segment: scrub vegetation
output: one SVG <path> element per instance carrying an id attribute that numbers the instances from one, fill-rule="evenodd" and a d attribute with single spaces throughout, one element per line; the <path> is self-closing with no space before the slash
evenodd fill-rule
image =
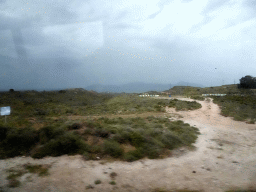
<path id="1" fill-rule="evenodd" d="M 201 104 L 196 102 L 197 101 L 188 102 L 190 101 L 183 101 L 176 99 L 174 99 L 170 101 L 169 106 L 169 107 L 173 107 L 176 108 L 176 111 L 187 110 L 193 110 L 201 108 L 202 106 Z"/>
<path id="2" fill-rule="evenodd" d="M 40 165 L 24 164 L 23 166 L 15 168 L 12 168 L 5 171 L 9 174 L 8 175 L 6 178 L 9 182 L 8 183 L 8 187 L 13 188 L 19 187 L 21 184 L 20 180 L 19 180 L 21 176 L 22 176 L 27 173 L 38 174 L 38 176 L 45 176 L 49 175 L 48 170 L 51 166 L 49 165 Z"/>
<path id="3" fill-rule="evenodd" d="M 191 146 L 196 140 L 199 133 L 198 129 L 180 121 L 171 121 L 167 118 L 161 117 L 148 116 L 147 118 L 113 118 L 113 119 L 102 117 L 89 120 L 82 122 L 77 126 L 70 126 L 76 129 L 69 129 L 65 127 L 49 126 L 36 130 L 32 128 L 20 128 L 0 127 L 2 140 L 0 144 L 1 158 L 7 158 L 22 155 L 30 155 L 34 158 L 42 158 L 46 156 L 59 156 L 65 154 L 81 154 L 87 159 L 94 159 L 107 157 L 111 157 L 116 159 L 128 161 L 134 161 L 146 157 L 153 159 L 163 157 L 169 154 L 172 149 L 183 146 Z M 73 123 L 77 125 L 79 123 Z M 28 169 L 32 169 L 30 166 Z"/>
<path id="4" fill-rule="evenodd" d="M 196 100 L 204 101 L 206 99 L 204 97 L 200 96 L 192 96 L 189 98 Z"/>
<path id="5" fill-rule="evenodd" d="M 223 97 L 212 97 L 214 98 L 213 102 L 219 105 L 221 109 L 221 113 L 223 116 L 227 116 L 234 117 L 234 120 L 241 121 L 246 121 L 247 123 L 254 124 L 256 120 L 256 100 L 254 95 L 227 95 Z"/>
<path id="6" fill-rule="evenodd" d="M 52 92 L 15 92 L 1 93 L 0 105 L 11 106 L 11 115 L 8 116 L 6 125 L 3 120 L 0 124 L 0 159 L 18 156 L 31 156 L 34 158 L 42 158 L 48 156 L 55 156 L 81 154 L 87 160 L 95 160 L 105 158 L 112 158 L 127 161 L 134 161 L 146 157 L 153 159 L 156 158 L 162 158 L 171 154 L 171 150 L 183 146 L 191 147 L 196 140 L 199 133 L 198 129 L 180 121 L 170 121 L 164 114 L 166 106 L 173 107 L 177 110 L 190 110 L 197 109 L 201 107 L 200 103 L 175 100 L 146 98 L 141 98 L 134 94 L 101 94 L 79 89 L 74 90 L 64 90 Z M 34 167 L 28 166 L 27 169 L 31 171 L 45 169 L 42 167 Z M 107 116 L 113 116 L 111 119 Z"/>

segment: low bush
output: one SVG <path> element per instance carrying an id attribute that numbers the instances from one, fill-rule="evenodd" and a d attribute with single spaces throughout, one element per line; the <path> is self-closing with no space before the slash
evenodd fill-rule
<path id="1" fill-rule="evenodd" d="M 117 158 L 123 155 L 124 152 L 119 143 L 115 141 L 111 140 L 105 140 L 103 146 L 103 150 L 105 154 L 108 154 L 113 157 Z"/>
<path id="2" fill-rule="evenodd" d="M 256 120 L 256 103 L 255 96 L 247 95 L 241 96 L 243 95 L 225 95 L 227 96 L 219 97 L 213 97 L 213 102 L 219 105 L 221 109 L 221 113 L 222 115 L 228 117 L 226 116 L 234 117 L 234 120 L 241 121 L 246 121 L 246 120 L 250 121 L 254 121 L 255 118 Z"/>
<path id="3" fill-rule="evenodd" d="M 159 140 L 165 145 L 165 148 L 169 149 L 173 149 L 182 145 L 183 144 L 182 139 L 178 137 L 178 136 L 171 133 L 167 133 L 165 134 L 160 136 Z"/>
<path id="4" fill-rule="evenodd" d="M 132 162 L 140 159 L 144 157 L 145 155 L 143 148 L 136 148 L 138 149 L 134 150 L 128 152 L 124 154 L 124 160 L 129 161 L 127 162 Z"/>
<path id="5" fill-rule="evenodd" d="M 73 123 L 72 125 L 68 126 L 69 130 L 76 130 L 82 128 L 82 125 L 78 123 Z"/>
<path id="6" fill-rule="evenodd" d="M 101 183 L 101 180 L 97 180 L 94 182 L 96 185 Z"/>
<path id="7" fill-rule="evenodd" d="M 247 123 L 251 124 L 255 124 L 255 120 L 251 120 Z"/>
<path id="8" fill-rule="evenodd" d="M 170 101 L 169 106 L 170 107 L 176 108 L 176 111 L 187 110 L 193 110 L 201 108 L 203 106 L 199 103 L 198 103 L 195 101 L 189 102 L 191 101 L 183 101 L 176 99 L 174 99 Z"/>
<path id="9" fill-rule="evenodd" d="M 2 131 L 4 134 L 2 142 L 0 142 L 0 148 L 2 148 L 4 152 L 0 156 L 1 158 L 8 157 L 13 157 L 21 155 L 27 155 L 29 152 L 36 144 L 39 140 L 38 134 L 34 129 L 30 128 L 19 129 L 17 128 L 10 128 L 6 130 L 5 128 L 2 128 Z"/>
<path id="10" fill-rule="evenodd" d="M 40 108 L 35 108 L 34 111 L 34 115 L 45 116 L 43 115 L 48 115 L 48 111 L 44 109 Z"/>
<path id="11" fill-rule="evenodd" d="M 21 184 L 21 182 L 19 180 L 15 179 L 10 179 L 8 185 L 8 187 L 13 188 L 19 187 Z"/>
<path id="12" fill-rule="evenodd" d="M 102 151 L 102 150 L 101 146 L 96 145 L 92 145 L 91 147 L 90 145 L 89 152 L 92 153 L 101 153 Z"/>
<path id="13" fill-rule="evenodd" d="M 9 130 L 12 128 L 0 126 L 0 142 L 4 140 L 6 138 L 8 130 Z"/>
<path id="14" fill-rule="evenodd" d="M 205 99 L 205 98 L 201 96 L 192 96 L 189 98 L 202 101 L 206 100 Z"/>
<path id="15" fill-rule="evenodd" d="M 104 129 L 100 128 L 96 128 L 94 131 L 94 135 L 98 137 L 107 138 L 109 137 L 111 133 L 108 131 Z"/>
<path id="16" fill-rule="evenodd" d="M 45 176 L 49 175 L 48 168 L 48 166 L 44 165 L 37 165 L 25 164 L 24 167 L 25 165 L 25 169 L 26 169 L 31 173 L 36 173 L 40 176 Z"/>
<path id="17" fill-rule="evenodd" d="M 244 121 L 246 119 L 238 115 L 234 115 L 234 120 L 239 121 Z"/>
<path id="18" fill-rule="evenodd" d="M 43 146 L 40 148 L 33 154 L 32 155 L 33 158 L 41 158 L 47 156 L 58 156 L 66 154 L 75 154 L 80 153 L 80 154 L 86 151 L 89 151 L 89 145 L 88 145 L 78 136 L 71 133 L 64 133 L 66 134 L 60 136 L 55 139 L 53 139 L 48 142 Z"/>
<path id="19" fill-rule="evenodd" d="M 40 142 L 42 144 L 44 144 L 48 142 L 52 139 L 54 139 L 59 136 L 65 134 L 65 130 L 63 129 L 51 126 L 47 126 L 42 128 L 38 130 L 39 134 Z"/>
<path id="20" fill-rule="evenodd" d="M 119 143 L 123 144 L 124 143 L 128 143 L 130 139 L 130 133 L 125 131 L 123 131 L 123 132 L 115 134 L 112 138 L 114 140 L 118 142 Z"/>
<path id="21" fill-rule="evenodd" d="M 132 145 L 136 147 L 138 147 L 142 146 L 145 142 L 146 141 L 145 139 L 139 132 L 135 131 L 131 133 L 130 134 L 130 140 Z"/>
<path id="22" fill-rule="evenodd" d="M 116 182 L 114 181 L 110 181 L 109 184 L 114 185 L 116 185 Z"/>
<path id="23" fill-rule="evenodd" d="M 146 156 L 150 159 L 154 159 L 158 158 L 161 154 L 162 153 L 162 149 L 159 147 L 155 145 L 146 144 L 143 146 L 143 150 Z"/>
<path id="24" fill-rule="evenodd" d="M 38 130 L 37 131 L 31 128 L 17 129 L 0 127 L 1 138 L 0 145 L 0 158 L 13 157 L 19 155 L 26 155 L 30 154 L 33 158 L 42 158 L 46 156 L 58 156 L 66 154 L 83 154 L 84 159 L 95 159 L 100 156 L 109 155 L 115 158 L 120 158 L 129 161 L 134 161 L 144 157 L 153 158 L 158 158 L 165 151 L 171 150 L 184 145 L 190 145 L 196 141 L 198 133 L 200 134 L 198 129 L 187 124 L 182 121 L 171 121 L 167 118 L 150 116 L 146 118 L 114 118 L 116 119 L 100 118 L 78 124 L 88 126 L 85 130 L 70 131 L 67 125 L 74 125 L 74 123 L 67 123 L 67 119 L 53 123 L 49 126 L 44 127 Z M 126 145 L 132 146 L 134 150 L 124 153 Z M 76 129 L 76 127 L 71 129 Z"/>

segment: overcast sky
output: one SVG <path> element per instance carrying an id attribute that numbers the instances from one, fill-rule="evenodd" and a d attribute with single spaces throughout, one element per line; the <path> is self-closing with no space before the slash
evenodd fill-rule
<path id="1" fill-rule="evenodd" d="M 85 87 L 94 84 L 101 84 L 106 85 L 136 82 L 174 84 L 180 81 L 190 82 L 210 86 L 238 83 L 240 78 L 246 75 L 256 76 L 256 18 L 256 0 L 250 0 L 102 0 L 20 0 L 14 1 L 0 0 L 0 89 L 41 89 Z"/>

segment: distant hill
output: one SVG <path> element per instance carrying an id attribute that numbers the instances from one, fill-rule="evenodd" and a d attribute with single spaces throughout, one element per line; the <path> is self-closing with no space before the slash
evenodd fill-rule
<path id="1" fill-rule="evenodd" d="M 123 90 L 123 92 L 132 93 L 139 93 L 151 91 L 159 91 L 157 92 L 163 91 L 170 88 L 171 86 L 171 84 L 159 84 L 147 83 L 137 82 L 135 83 L 131 83 L 125 84 L 121 86 Z"/>
<path id="2" fill-rule="evenodd" d="M 210 94 L 234 94 L 239 92 L 239 89 L 237 88 L 237 84 L 233 84 L 229 85 L 225 85 L 212 87 L 201 87 L 183 86 L 175 86 L 170 89 L 165 91 L 167 93 L 165 94 L 179 95 L 185 95 L 183 94 L 192 95 Z"/>
<path id="3" fill-rule="evenodd" d="M 185 82 L 181 81 L 179 82 L 174 85 L 173 84 L 173 88 L 175 86 L 184 86 L 197 87 L 202 87 L 200 88 L 206 87 L 200 84 Z"/>
<path id="4" fill-rule="evenodd" d="M 128 93 L 139 93 L 151 91 L 162 91 L 167 90 L 171 88 L 171 85 L 169 84 L 156 84 L 150 83 L 134 82 L 136 83 L 131 83 L 119 85 L 102 85 L 96 84 L 98 85 L 92 85 L 85 88 L 87 90 L 92 90 L 98 92 L 112 92 L 119 93 L 123 92 Z"/>
<path id="5" fill-rule="evenodd" d="M 97 85 L 92 85 L 85 88 L 85 89 L 90 91 L 91 90 L 98 92 L 110 92 L 119 93 L 124 92 L 121 87 L 114 85 L 105 85 L 95 84 Z"/>
<path id="6" fill-rule="evenodd" d="M 98 92 L 108 92 L 119 93 L 123 92 L 128 93 L 140 93 L 152 91 L 156 91 L 159 92 L 167 90 L 174 87 L 175 86 L 188 86 L 186 85 L 193 87 L 204 87 L 203 85 L 199 84 L 184 82 L 181 81 L 176 84 L 159 84 L 149 83 L 137 82 L 124 84 L 118 85 L 103 85 L 97 84 L 89 86 L 84 89 L 88 90 L 92 90 Z"/>

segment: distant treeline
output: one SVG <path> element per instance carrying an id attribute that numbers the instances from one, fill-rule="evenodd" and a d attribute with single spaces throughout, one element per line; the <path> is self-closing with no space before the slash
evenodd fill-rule
<path id="1" fill-rule="evenodd" d="M 241 89 L 239 88 L 252 89 L 256 89 L 256 78 L 249 75 L 246 76 L 241 78 L 240 80 L 240 84 L 238 84 L 238 88 Z"/>

